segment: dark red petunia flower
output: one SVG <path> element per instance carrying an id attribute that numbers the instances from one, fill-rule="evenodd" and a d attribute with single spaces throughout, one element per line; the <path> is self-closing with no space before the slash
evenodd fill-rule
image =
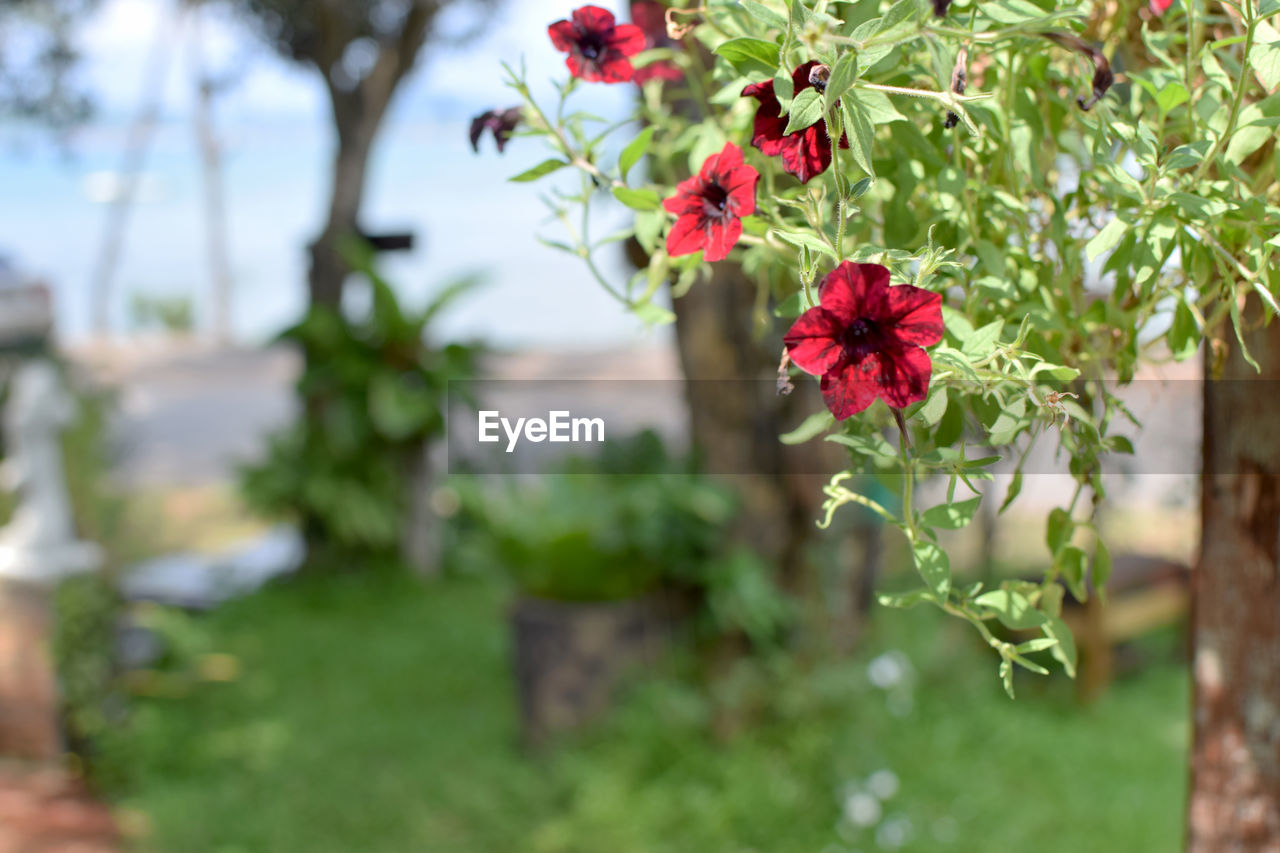
<path id="1" fill-rule="evenodd" d="M 610 11 L 594 5 L 587 5 L 574 10 L 570 20 L 561 20 L 549 26 L 548 33 L 556 49 L 569 54 L 566 64 L 573 76 L 592 82 L 618 83 L 632 81 L 635 72 L 628 58 L 645 49 L 645 36 L 640 28 L 632 24 L 616 24 L 614 15 Z"/>
<path id="2" fill-rule="evenodd" d="M 673 257 L 691 254 L 705 249 L 704 260 L 716 262 L 725 258 L 742 234 L 741 217 L 754 213 L 758 171 L 744 163 L 742 149 L 728 142 L 721 152 L 708 158 L 699 173 L 678 185 L 676 195 L 663 201 L 665 209 L 678 217 L 667 237 L 667 252 Z"/>
<path id="3" fill-rule="evenodd" d="M 752 144 L 768 156 L 782 156 L 785 170 L 804 182 L 825 171 L 832 161 L 831 143 L 825 120 L 819 119 L 814 125 L 788 135 L 783 135 L 789 120 L 781 115 L 781 106 L 775 94 L 773 80 L 746 86 L 741 95 L 756 98 L 760 104 L 755 117 Z M 810 72 L 818 63 L 812 60 L 796 68 L 792 75 L 795 94 L 811 87 Z M 840 148 L 849 148 L 848 135 L 841 135 Z"/>
<path id="4" fill-rule="evenodd" d="M 469 139 L 474 151 L 478 153 L 480 137 L 486 129 L 492 132 L 499 154 L 503 152 L 510 137 L 523 118 L 522 108 L 517 106 L 502 110 L 489 110 L 473 118 L 470 126 Z"/>
<path id="5" fill-rule="evenodd" d="M 910 285 L 889 286 L 890 270 L 878 264 L 861 264 L 845 261 L 824 278 L 819 288 L 819 304 L 801 315 L 783 338 L 791 360 L 805 372 L 821 377 L 820 388 L 826 404 L 840 421 L 866 409 L 878 397 L 896 409 L 926 399 L 931 372 L 931 359 L 923 348 L 940 342 L 944 334 L 940 294 Z"/>
<path id="6" fill-rule="evenodd" d="M 675 48 L 680 45 L 668 36 L 665 17 L 666 6 L 655 0 L 632 0 L 630 7 L 631 21 L 641 29 L 645 37 L 645 49 L 660 48 Z M 677 64 L 670 60 L 658 60 L 636 70 L 633 79 L 639 85 L 653 79 L 668 81 L 677 81 L 683 79 L 684 74 Z"/>

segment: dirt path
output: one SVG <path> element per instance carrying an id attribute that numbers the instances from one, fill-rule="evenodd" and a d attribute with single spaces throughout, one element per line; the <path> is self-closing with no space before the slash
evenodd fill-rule
<path id="1" fill-rule="evenodd" d="M 92 798 L 79 783 L 60 770 L 40 769 L 33 770 L 14 766 L 0 766 L 0 853 L 116 853 L 122 849 L 118 829 L 107 808 Z"/>

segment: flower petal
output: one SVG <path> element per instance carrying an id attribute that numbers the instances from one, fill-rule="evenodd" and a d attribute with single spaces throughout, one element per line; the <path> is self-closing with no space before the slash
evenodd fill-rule
<path id="1" fill-rule="evenodd" d="M 598 63 L 599 71 L 595 77 L 584 77 L 584 79 L 608 83 L 620 83 L 632 81 L 635 70 L 626 56 L 608 49 L 601 57 Z"/>
<path id="2" fill-rule="evenodd" d="M 657 46 L 669 40 L 667 37 L 664 5 L 654 0 L 633 0 L 630 4 L 630 17 L 633 23 L 639 26 L 643 32 L 650 46 Z"/>
<path id="3" fill-rule="evenodd" d="M 741 221 L 736 218 L 732 218 L 725 222 L 710 221 L 706 228 L 707 234 L 705 260 L 709 262 L 719 261 L 727 257 L 741 235 L 743 228 Z"/>
<path id="4" fill-rule="evenodd" d="M 837 420 L 843 420 L 863 411 L 876 399 L 876 382 L 862 380 L 862 366 L 874 361 L 873 356 L 856 365 L 841 361 L 833 371 L 823 375 L 819 385 L 824 401 Z"/>
<path id="5" fill-rule="evenodd" d="M 638 84 L 642 84 L 651 80 L 678 81 L 684 79 L 684 72 L 673 62 L 669 60 L 658 60 L 647 65 L 642 68 L 635 69 L 633 80 Z"/>
<path id="6" fill-rule="evenodd" d="M 581 32 L 591 32 L 603 34 L 614 28 L 616 20 L 612 12 L 599 6 L 591 5 L 585 5 L 573 11 L 572 16 L 573 21 L 579 28 Z"/>
<path id="7" fill-rule="evenodd" d="M 784 336 L 784 343 L 793 363 L 811 375 L 822 375 L 833 369 L 843 358 L 843 349 L 840 340 L 846 326 L 835 316 L 821 306 L 816 306 L 801 314 Z"/>
<path id="8" fill-rule="evenodd" d="M 701 197 L 703 182 L 700 176 L 694 176 L 677 184 L 676 194 L 663 201 L 663 206 L 668 212 L 678 215 L 693 213 L 700 213 L 703 209 L 703 201 Z"/>
<path id="9" fill-rule="evenodd" d="M 646 45 L 644 32 L 637 26 L 630 24 L 620 24 L 615 27 L 605 46 L 609 49 L 615 50 L 628 57 L 633 56 L 644 50 Z"/>
<path id="10" fill-rule="evenodd" d="M 759 177 L 759 173 L 752 167 L 744 165 L 734 169 L 721 179 L 721 186 L 729 193 L 729 202 L 735 215 L 740 216 L 747 216 L 755 213 L 756 203 L 756 189 Z"/>
<path id="11" fill-rule="evenodd" d="M 927 397 L 931 373 L 931 358 L 922 348 L 913 346 L 898 350 L 889 350 L 878 353 L 866 361 L 874 359 L 880 364 L 879 395 L 890 405 L 899 409 L 923 400 Z"/>
<path id="12" fill-rule="evenodd" d="M 707 235 L 700 217 L 691 214 L 680 216 L 670 230 L 667 237 L 667 252 L 669 256 L 674 257 L 691 254 L 703 249 L 707 242 Z"/>
<path id="13" fill-rule="evenodd" d="M 903 345 L 932 346 L 943 339 L 944 327 L 941 310 L 942 295 L 911 285 L 903 284 L 886 288 L 885 307 L 892 324 L 890 333 Z"/>
<path id="14" fill-rule="evenodd" d="M 578 33 L 573 23 L 567 20 L 560 20 L 548 26 L 548 33 L 555 49 L 562 52 L 568 52 L 574 49 L 577 44 Z"/>
<path id="15" fill-rule="evenodd" d="M 819 299 L 821 306 L 846 325 L 860 318 L 868 317 L 878 320 L 884 319 L 884 306 L 890 278 L 889 270 L 883 265 L 845 261 L 825 276 L 819 286 Z"/>

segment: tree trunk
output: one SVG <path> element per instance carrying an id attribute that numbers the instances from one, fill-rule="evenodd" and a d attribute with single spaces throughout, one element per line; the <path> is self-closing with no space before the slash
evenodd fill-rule
<path id="1" fill-rule="evenodd" d="M 709 471 L 730 477 L 743 502 L 734 538 L 776 567 L 782 587 L 791 593 L 802 594 L 812 590 L 805 566 L 805 549 L 813 537 L 823 485 L 842 464 L 842 453 L 832 445 L 816 442 L 790 448 L 780 443 L 778 437 L 823 405 L 811 383 L 799 383 L 790 397 L 776 394 L 775 380 L 782 349 L 781 337 L 774 333 L 762 339 L 752 335 L 756 286 L 733 264 L 717 264 L 710 281 L 697 284 L 674 302 L 678 349 L 686 383 L 693 441 Z"/>
<path id="2" fill-rule="evenodd" d="M 1192 853 L 1228 853 L 1232 851 L 1280 852 L 1280 321 L 1264 326 L 1260 300 L 1251 296 L 1245 307 L 1246 345 L 1261 367 L 1260 374 L 1246 363 L 1234 338 L 1228 341 L 1229 352 L 1220 379 L 1211 378 L 1211 358 L 1206 358 L 1202 495 L 1202 538 L 1200 560 L 1194 579 L 1193 615 L 1194 737 L 1188 817 L 1188 850 Z"/>
<path id="3" fill-rule="evenodd" d="M 335 121 L 338 131 L 328 217 L 324 228 L 309 247 L 311 259 L 308 282 L 311 304 L 338 308 L 341 304 L 343 288 L 350 269 L 339 252 L 343 238 L 357 234 L 360 209 L 363 200 L 369 160 L 374 140 L 380 126 L 385 105 L 357 110 L 337 97 L 334 104 Z"/>

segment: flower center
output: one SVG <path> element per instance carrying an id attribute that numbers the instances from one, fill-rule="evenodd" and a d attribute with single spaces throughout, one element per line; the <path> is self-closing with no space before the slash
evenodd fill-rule
<path id="1" fill-rule="evenodd" d="M 841 343 L 847 356 L 855 360 L 860 360 L 879 349 L 879 330 L 878 325 L 874 320 L 866 318 L 857 318 L 845 330 Z"/>
<path id="2" fill-rule="evenodd" d="M 716 182 L 710 182 L 702 189 L 701 196 L 705 215 L 709 218 L 723 218 L 727 213 L 729 194 L 723 187 Z"/>
<path id="3" fill-rule="evenodd" d="M 599 58 L 604 49 L 604 45 L 596 34 L 592 33 L 585 35 L 579 39 L 579 50 L 583 57 L 589 60 L 595 60 Z"/>

